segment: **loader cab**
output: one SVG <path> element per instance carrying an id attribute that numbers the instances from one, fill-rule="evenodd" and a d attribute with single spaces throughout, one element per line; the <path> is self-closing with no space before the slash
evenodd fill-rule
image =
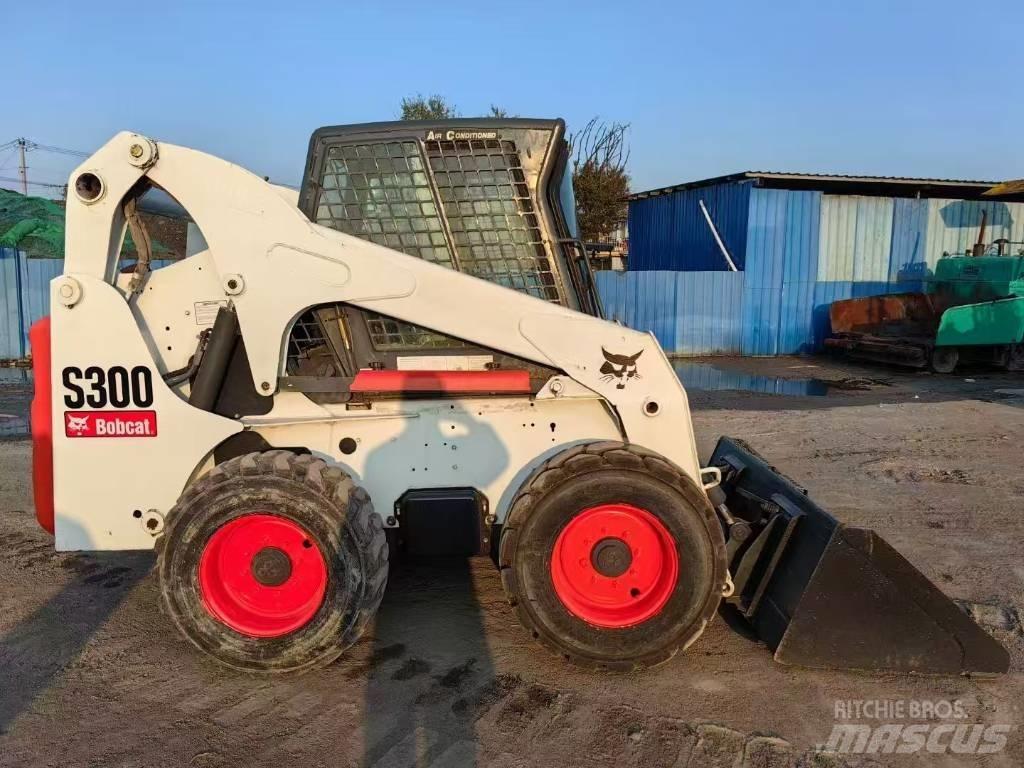
<path id="1" fill-rule="evenodd" d="M 600 317 L 601 309 L 585 249 L 578 239 L 570 159 L 563 120 L 509 119 L 460 119 L 456 120 L 390 122 L 319 128 L 311 137 L 298 206 L 314 222 L 446 267 L 462 271 L 551 302 Z M 294 379 L 349 377 L 364 368 L 399 369 L 529 367 L 433 331 L 344 304 L 317 306 L 298 319 L 289 338 L 287 372 Z"/>

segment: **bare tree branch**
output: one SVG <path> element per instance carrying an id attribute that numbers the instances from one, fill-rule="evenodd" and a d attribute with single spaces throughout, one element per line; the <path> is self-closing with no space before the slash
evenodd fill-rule
<path id="1" fill-rule="evenodd" d="M 573 159 L 573 177 L 581 239 L 595 241 L 608 238 L 615 229 L 625 221 L 627 213 L 626 197 L 629 189 L 629 178 L 626 168 L 630 155 L 625 135 L 629 125 L 617 122 L 605 123 L 595 116 L 580 130 L 569 137 L 570 152 Z"/>

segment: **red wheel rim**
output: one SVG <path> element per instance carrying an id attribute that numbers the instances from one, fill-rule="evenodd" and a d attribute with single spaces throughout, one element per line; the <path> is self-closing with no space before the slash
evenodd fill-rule
<path id="1" fill-rule="evenodd" d="M 674 538 L 662 522 L 648 511 L 626 504 L 617 503 L 600 505 L 581 510 L 561 531 L 554 545 L 551 563 L 551 576 L 556 594 L 568 611 L 589 624 L 604 628 L 623 628 L 637 625 L 657 615 L 669 600 L 677 584 L 679 565 Z"/>
<path id="2" fill-rule="evenodd" d="M 198 571 L 200 591 L 204 606 L 212 616 L 240 634 L 261 638 L 278 637 L 297 630 L 309 622 L 322 604 L 327 584 L 327 570 L 323 556 L 315 542 L 302 527 L 287 519 L 267 514 L 250 514 L 235 519 L 224 525 L 211 536 L 201 556 Z"/>

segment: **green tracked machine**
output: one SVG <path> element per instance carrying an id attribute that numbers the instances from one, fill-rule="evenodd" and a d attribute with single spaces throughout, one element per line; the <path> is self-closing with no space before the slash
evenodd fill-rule
<path id="1" fill-rule="evenodd" d="M 920 368 L 929 367 L 938 373 L 952 373 L 961 361 L 990 363 L 1010 370 L 1024 370 L 1024 244 L 1001 239 L 987 247 L 979 241 L 970 255 L 945 256 L 938 261 L 933 275 L 926 279 L 924 291 L 871 296 L 834 302 L 830 307 L 831 337 L 825 340 L 826 348 L 842 351 L 853 357 Z"/>

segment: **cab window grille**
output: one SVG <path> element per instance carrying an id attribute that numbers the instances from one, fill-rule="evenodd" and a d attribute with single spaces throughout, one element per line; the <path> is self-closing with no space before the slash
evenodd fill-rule
<path id="1" fill-rule="evenodd" d="M 328 344 L 314 311 L 312 310 L 303 314 L 294 324 L 288 341 L 286 369 L 289 375 L 300 375 L 308 372 L 310 362 L 328 350 Z"/>
<path id="2" fill-rule="evenodd" d="M 335 146 L 329 149 L 325 164 L 316 219 L 318 223 L 437 264 L 452 267 L 452 258 L 417 143 L 409 141 Z"/>
<path id="3" fill-rule="evenodd" d="M 559 295 L 550 258 L 542 238 L 536 213 L 515 143 L 508 140 L 425 141 L 427 157 L 449 227 L 460 267 L 467 273 L 546 300 L 559 302 Z"/>
<path id="4" fill-rule="evenodd" d="M 315 222 L 446 267 L 458 266 L 464 272 L 556 303 L 560 297 L 550 256 L 541 236 L 537 215 L 515 142 L 505 140 L 425 141 L 426 163 L 417 141 L 337 144 L 328 148 L 321 177 Z M 364 313 L 372 343 L 379 350 L 410 348 L 462 346 L 460 342 L 432 331 L 374 313 Z"/>

